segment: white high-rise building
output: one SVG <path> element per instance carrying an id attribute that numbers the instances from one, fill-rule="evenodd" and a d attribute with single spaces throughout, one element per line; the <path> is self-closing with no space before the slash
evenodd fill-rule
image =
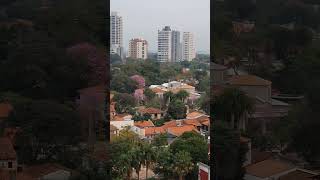
<path id="1" fill-rule="evenodd" d="M 164 26 L 166 27 L 161 30 L 162 31 L 158 31 L 158 51 L 157 60 L 160 62 L 170 62 L 172 61 L 171 57 L 172 39 L 172 32 L 169 26 Z"/>
<path id="2" fill-rule="evenodd" d="M 158 31 L 158 61 L 163 62 L 176 62 L 181 61 L 182 57 L 182 51 L 180 37 L 180 32 L 178 31 L 172 31 L 170 27 L 171 26 L 166 26 L 160 31 Z"/>
<path id="3" fill-rule="evenodd" d="M 195 44 L 194 35 L 192 33 L 188 32 L 184 32 L 183 35 L 182 51 L 182 59 L 185 61 L 191 61 L 196 57 L 195 48 Z"/>
<path id="4" fill-rule="evenodd" d="M 123 21 L 121 16 L 119 16 L 117 12 L 111 12 L 110 21 L 110 53 L 113 54 L 118 54 L 121 58 L 123 55 Z"/>
<path id="5" fill-rule="evenodd" d="M 136 59 L 147 59 L 148 49 L 148 42 L 145 40 L 140 38 L 130 39 L 129 46 L 128 57 Z"/>

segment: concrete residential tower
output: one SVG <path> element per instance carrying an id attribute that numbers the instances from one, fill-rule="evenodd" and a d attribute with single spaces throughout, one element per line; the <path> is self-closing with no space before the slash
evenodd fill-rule
<path id="1" fill-rule="evenodd" d="M 117 12 L 111 12 L 110 21 L 110 53 L 113 54 L 118 54 L 121 58 L 123 55 L 123 21 L 121 16 L 119 16 Z"/>
<path id="2" fill-rule="evenodd" d="M 158 51 L 157 60 L 160 62 L 171 62 L 172 60 L 172 55 L 171 57 L 172 49 L 172 32 L 170 28 L 170 26 L 164 26 L 166 27 L 161 30 L 162 31 L 158 31 Z"/>
<path id="3" fill-rule="evenodd" d="M 129 46 L 128 57 L 136 59 L 147 59 L 148 49 L 148 42 L 145 40 L 140 38 L 130 39 Z"/>
<path id="4" fill-rule="evenodd" d="M 185 61 L 192 61 L 196 56 L 195 50 L 195 46 L 194 37 L 192 33 L 188 32 L 184 32 L 183 35 L 182 52 L 183 50 L 182 55 L 182 59 Z"/>
<path id="5" fill-rule="evenodd" d="M 163 62 L 176 62 L 181 61 L 182 57 L 181 55 L 182 51 L 181 49 L 180 32 L 178 31 L 172 31 L 170 27 L 171 26 L 166 26 L 160 31 L 158 31 L 158 61 Z"/>

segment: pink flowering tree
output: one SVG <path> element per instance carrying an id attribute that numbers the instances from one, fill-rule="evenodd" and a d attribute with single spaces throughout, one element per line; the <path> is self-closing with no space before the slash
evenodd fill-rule
<path id="1" fill-rule="evenodd" d="M 93 86 L 99 84 L 105 84 L 106 82 L 106 75 L 107 65 L 106 52 L 104 52 L 93 45 L 89 43 L 83 42 L 85 43 L 80 43 L 73 46 L 67 49 L 67 53 L 72 56 L 72 58 L 76 59 L 76 60 L 80 59 L 84 59 L 87 61 L 89 70 L 89 86 Z"/>
<path id="2" fill-rule="evenodd" d="M 145 99 L 144 90 L 145 89 L 136 89 L 134 93 L 134 97 L 138 102 L 139 103 Z"/>
<path id="3" fill-rule="evenodd" d="M 134 75 L 130 77 L 132 78 L 131 79 L 135 81 L 136 82 L 137 82 L 139 88 L 144 88 L 145 86 L 145 81 L 144 77 L 143 77 L 139 75 Z"/>

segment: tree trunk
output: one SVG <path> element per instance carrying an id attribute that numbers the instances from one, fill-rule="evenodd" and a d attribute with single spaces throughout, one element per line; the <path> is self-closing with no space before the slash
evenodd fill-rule
<path id="1" fill-rule="evenodd" d="M 146 179 L 148 179 L 148 171 L 149 165 L 150 164 L 146 163 Z"/>
<path id="2" fill-rule="evenodd" d="M 179 175 L 179 180 L 183 180 L 183 176 L 181 175 Z"/>
<path id="3" fill-rule="evenodd" d="M 140 178 L 140 169 L 136 171 L 138 179 L 139 180 Z"/>

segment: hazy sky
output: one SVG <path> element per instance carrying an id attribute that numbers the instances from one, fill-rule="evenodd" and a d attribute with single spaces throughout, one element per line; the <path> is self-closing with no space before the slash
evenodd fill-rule
<path id="1" fill-rule="evenodd" d="M 116 11 L 123 17 L 124 33 L 124 44 L 126 51 L 128 48 L 128 43 L 131 38 L 141 37 L 145 39 L 149 42 L 149 51 L 156 52 L 157 50 L 157 35 L 158 31 L 167 25 L 171 26 L 171 29 L 177 30 L 183 32 L 190 32 L 194 33 L 196 46 L 196 51 L 201 51 L 210 52 L 210 0 L 111 0 L 110 4 L 111 6 L 111 11 Z"/>

